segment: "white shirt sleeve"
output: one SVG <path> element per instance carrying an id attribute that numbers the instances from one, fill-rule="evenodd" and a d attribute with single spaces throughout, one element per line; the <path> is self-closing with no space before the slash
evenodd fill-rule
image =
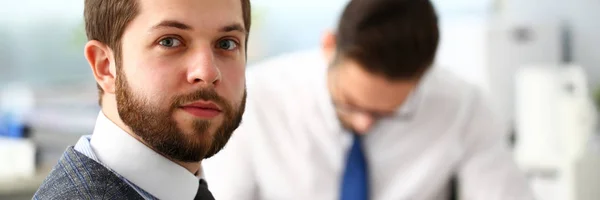
<path id="1" fill-rule="evenodd" d="M 524 175 L 518 168 L 508 147 L 508 129 L 501 124 L 495 117 L 491 106 L 481 93 L 476 93 L 471 103 L 470 122 L 468 122 L 463 140 L 464 144 L 464 157 L 459 167 L 458 179 L 460 199 L 473 200 L 528 200 L 533 199 L 532 191 Z"/>
<path id="2" fill-rule="evenodd" d="M 249 101 L 246 106 L 246 111 L 244 115 L 243 121 L 238 129 L 234 133 L 223 150 L 222 150 L 212 157 L 202 162 L 203 172 L 206 178 L 209 189 L 215 198 L 221 200 L 257 199 L 256 189 L 257 189 L 252 151 L 251 140 L 257 129 L 254 127 L 257 123 L 248 121 L 255 119 L 255 115 Z"/>

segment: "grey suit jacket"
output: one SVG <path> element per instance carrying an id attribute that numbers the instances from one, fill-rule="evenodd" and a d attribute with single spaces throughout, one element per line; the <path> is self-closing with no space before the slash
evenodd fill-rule
<path id="1" fill-rule="evenodd" d="M 122 199 L 143 200 L 142 196 L 134 189 L 107 168 L 77 151 L 73 147 L 69 147 L 66 151 L 35 194 L 33 199 L 47 200 L 62 199 Z"/>

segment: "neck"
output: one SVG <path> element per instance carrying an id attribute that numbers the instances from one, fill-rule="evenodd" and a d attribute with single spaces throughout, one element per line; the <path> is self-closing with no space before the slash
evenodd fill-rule
<path id="1" fill-rule="evenodd" d="M 160 154 L 166 158 L 188 170 L 191 173 L 195 175 L 200 175 L 201 162 L 184 162 L 175 160 L 157 151 L 143 140 L 138 135 L 134 134 L 132 130 L 127 126 L 123 122 L 118 114 L 118 112 L 116 109 L 116 103 L 108 101 L 103 101 L 102 111 L 106 117 L 118 126 L 128 134 L 135 139 L 154 151 Z M 113 106 L 105 104 L 115 104 Z M 113 107 L 115 109 L 109 109 Z"/>
<path id="2" fill-rule="evenodd" d="M 137 140 L 142 143 L 149 148 L 156 152 L 160 154 L 164 157 L 188 170 L 189 172 L 195 175 L 199 175 L 199 173 L 201 166 L 201 162 L 184 162 L 176 160 L 157 151 L 151 146 L 149 145 L 137 135 L 132 133 L 130 130 L 126 129 L 123 130 L 127 130 L 126 132 Z"/>
<path id="3" fill-rule="evenodd" d="M 193 174 L 197 176 L 200 176 L 201 174 L 201 170 L 200 172 L 201 166 L 201 162 L 189 162 L 173 161 L 176 163 L 185 168 Z"/>
<path id="4" fill-rule="evenodd" d="M 138 136 L 136 134 L 132 134 L 130 131 L 126 131 L 126 132 L 140 142 L 157 153 L 168 159 L 173 162 L 183 167 L 189 171 L 191 173 L 197 176 L 199 175 L 200 170 L 201 166 L 201 162 L 184 162 L 176 160 L 157 151 Z"/>
<path id="5" fill-rule="evenodd" d="M 149 145 L 137 135 L 132 133 L 129 129 L 125 129 L 127 133 L 143 144 L 157 153 L 161 154 L 164 157 L 188 170 L 189 172 L 195 175 L 199 175 L 200 168 L 201 166 L 201 162 L 184 162 L 176 160 L 157 151 L 151 146 Z"/>

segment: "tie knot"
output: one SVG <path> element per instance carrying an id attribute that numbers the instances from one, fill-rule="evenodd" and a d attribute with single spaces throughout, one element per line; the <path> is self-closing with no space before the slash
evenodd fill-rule
<path id="1" fill-rule="evenodd" d="M 202 179 L 199 180 L 199 185 L 197 193 L 194 199 L 195 200 L 215 200 L 215 199 L 212 194 L 208 189 L 208 187 L 206 181 Z"/>
<path id="2" fill-rule="evenodd" d="M 352 133 L 353 138 L 353 142 L 356 144 L 354 145 L 358 144 L 360 145 L 362 143 L 363 137 L 362 135 L 356 133 Z"/>

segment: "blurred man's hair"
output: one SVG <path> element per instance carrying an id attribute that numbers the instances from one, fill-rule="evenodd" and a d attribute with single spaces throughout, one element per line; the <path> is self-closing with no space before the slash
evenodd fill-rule
<path id="1" fill-rule="evenodd" d="M 356 62 L 369 72 L 383 76 L 389 80 L 402 80 L 418 78 L 433 64 L 439 40 L 438 19 L 434 8 L 429 0 L 352 0 L 345 9 L 340 19 L 336 35 L 337 51 L 338 58 L 347 58 Z"/>
<path id="2" fill-rule="evenodd" d="M 128 24 L 138 15 L 139 9 L 137 0 L 85 0 L 84 10 L 85 28 L 88 40 L 96 40 L 108 46 L 113 51 L 115 58 L 116 66 L 120 68 L 122 60 L 121 43 L 121 38 Z M 241 0 L 245 28 L 249 33 L 251 24 L 251 15 L 250 0 Z M 99 104 L 101 105 L 103 90 L 98 84 L 99 94 Z"/>

